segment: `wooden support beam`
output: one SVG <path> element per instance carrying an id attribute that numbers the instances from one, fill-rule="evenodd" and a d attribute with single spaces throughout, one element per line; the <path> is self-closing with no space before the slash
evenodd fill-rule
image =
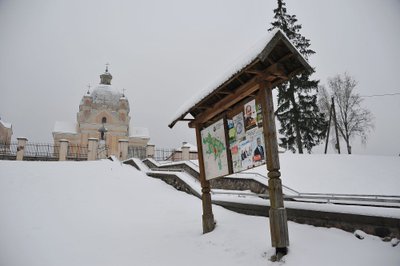
<path id="1" fill-rule="evenodd" d="M 271 240 L 272 246 L 276 248 L 276 252 L 278 257 L 286 254 L 289 241 L 286 210 L 284 207 L 282 187 L 279 158 L 278 150 L 277 135 L 275 121 L 274 107 L 272 95 L 272 90 L 269 85 L 262 82 L 260 86 L 259 96 L 261 101 L 263 120 L 263 128 L 266 152 L 268 176 L 269 178 L 268 183 L 270 203 L 269 218 L 270 216 L 270 224 Z"/>
<path id="2" fill-rule="evenodd" d="M 267 57 L 267 61 L 271 64 L 277 63 L 269 57 Z"/>
<path id="3" fill-rule="evenodd" d="M 259 85 L 254 78 L 249 82 L 241 86 L 233 93 L 227 96 L 223 99 L 217 103 L 208 110 L 195 117 L 195 120 L 189 123 L 189 127 L 193 128 L 197 124 L 202 123 L 209 120 L 215 116 L 241 100 L 251 94 L 257 90 Z"/>
<path id="4" fill-rule="evenodd" d="M 274 77 L 279 77 L 283 79 L 287 79 L 287 75 L 286 71 L 280 61 L 268 67 L 267 69 L 263 70 L 247 70 L 245 71 L 246 73 L 255 75 L 261 79 L 264 80 L 270 81 L 274 79 L 276 78 Z"/>
<path id="5" fill-rule="evenodd" d="M 201 126 L 199 123 L 196 127 L 196 139 L 197 143 L 198 151 L 199 171 L 200 169 L 199 178 L 201 183 L 202 191 L 202 208 L 203 212 L 202 216 L 203 234 L 213 231 L 215 227 L 215 222 L 212 210 L 212 204 L 210 190 L 211 192 L 210 183 L 207 179 L 206 181 L 205 172 L 205 166 L 203 158 L 203 154 L 201 136 Z"/>
<path id="6" fill-rule="evenodd" d="M 242 84 L 246 83 L 244 82 L 240 79 L 240 75 L 239 77 L 238 75 L 237 80 Z"/>
<path id="7" fill-rule="evenodd" d="M 232 92 L 222 91 L 218 91 L 217 94 L 228 95 L 232 94 Z"/>

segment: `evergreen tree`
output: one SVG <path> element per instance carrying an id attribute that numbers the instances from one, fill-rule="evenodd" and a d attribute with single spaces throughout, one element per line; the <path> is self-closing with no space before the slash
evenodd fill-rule
<path id="1" fill-rule="evenodd" d="M 299 153 L 303 153 L 303 146 L 309 152 L 324 139 L 327 125 L 324 114 L 319 109 L 317 103 L 317 96 L 319 80 L 311 80 L 311 72 L 306 72 L 292 78 L 290 81 L 284 83 L 278 87 L 278 107 L 275 113 L 281 125 L 279 131 L 284 137 L 280 138 L 281 142 L 279 145 L 284 148 L 290 149 L 292 152 L 296 152 L 296 147 Z M 304 57 L 306 59 L 315 52 L 310 49 L 310 40 L 301 35 L 299 32 L 302 27 L 301 24 L 297 24 L 297 20 L 296 16 L 287 14 L 286 5 L 282 0 L 277 0 L 278 6 L 274 11 L 274 22 L 271 23 L 272 27 L 268 30 L 270 31 L 277 28 L 283 31 L 289 39 Z"/>

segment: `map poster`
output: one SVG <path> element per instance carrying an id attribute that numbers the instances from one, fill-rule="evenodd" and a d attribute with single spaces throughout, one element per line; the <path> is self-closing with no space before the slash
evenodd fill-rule
<path id="1" fill-rule="evenodd" d="M 202 146 L 203 156 L 205 171 L 205 176 L 206 180 L 208 180 L 225 175 L 229 174 L 228 160 L 227 155 L 227 147 L 225 139 L 225 131 L 223 118 L 208 127 L 202 130 L 201 133 Z"/>

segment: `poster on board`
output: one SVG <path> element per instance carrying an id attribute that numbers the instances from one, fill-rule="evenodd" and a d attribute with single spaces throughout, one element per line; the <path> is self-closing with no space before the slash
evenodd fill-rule
<path id="1" fill-rule="evenodd" d="M 257 117 L 255 100 L 252 100 L 244 105 L 244 123 L 246 132 L 253 129 L 257 127 Z"/>
<path id="2" fill-rule="evenodd" d="M 227 151 L 227 144 L 225 138 L 225 131 L 223 118 L 201 131 L 201 136 L 203 156 L 204 163 L 205 169 L 205 176 L 206 180 L 208 180 L 225 175 L 229 174 L 228 160 Z"/>
<path id="3" fill-rule="evenodd" d="M 232 163 L 233 172 L 235 173 L 249 169 L 266 163 L 266 153 L 264 140 L 263 127 L 262 123 L 263 123 L 261 104 L 254 99 L 243 105 L 243 110 L 232 117 L 228 126 L 228 130 L 235 129 L 235 137 L 230 138 L 229 145 Z M 242 128 L 242 131 L 238 130 Z"/>
<path id="4" fill-rule="evenodd" d="M 240 112 L 232 118 L 234 129 L 235 127 L 236 139 L 238 141 L 239 141 L 245 137 L 245 130 L 244 125 L 243 112 Z"/>
<path id="5" fill-rule="evenodd" d="M 253 167 L 255 167 L 265 163 L 266 162 L 265 153 L 264 137 L 262 131 L 263 130 L 259 130 L 253 135 L 252 140 L 252 159 Z"/>
<path id="6" fill-rule="evenodd" d="M 248 169 L 252 167 L 252 142 L 246 139 L 246 140 L 241 141 L 239 144 L 239 150 L 241 162 L 241 170 L 243 170 Z"/>

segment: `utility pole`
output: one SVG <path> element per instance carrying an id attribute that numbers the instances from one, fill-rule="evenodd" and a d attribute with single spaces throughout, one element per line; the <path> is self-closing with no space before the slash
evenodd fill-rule
<path id="1" fill-rule="evenodd" d="M 333 115 L 334 125 L 335 125 L 336 141 L 335 147 L 338 151 L 339 155 L 340 154 L 340 150 L 339 137 L 338 132 L 336 115 L 334 101 L 334 97 L 332 97 L 331 100 L 330 114 L 329 118 L 327 136 L 326 135 L 325 151 L 325 155 L 327 152 L 329 140 L 330 129 L 332 117 Z"/>
<path id="2" fill-rule="evenodd" d="M 330 129 L 331 125 L 332 113 L 332 105 L 331 103 L 330 111 L 329 120 L 328 124 L 326 140 L 325 147 L 325 153 L 326 155 L 327 151 L 329 140 Z"/>
<path id="3" fill-rule="evenodd" d="M 339 155 L 340 153 L 340 147 L 338 131 L 336 115 L 334 101 L 334 97 L 331 98 L 332 104 L 333 115 L 335 128 L 336 138 L 336 150 L 337 148 Z"/>

